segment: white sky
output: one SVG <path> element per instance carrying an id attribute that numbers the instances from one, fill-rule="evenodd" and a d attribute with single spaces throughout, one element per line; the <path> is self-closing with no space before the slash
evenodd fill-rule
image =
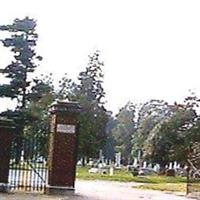
<path id="1" fill-rule="evenodd" d="M 37 31 L 39 34 L 38 51 L 44 58 L 37 72 L 53 72 L 56 79 L 61 77 L 66 71 L 71 78 L 75 79 L 80 71 L 86 66 L 88 59 L 87 55 L 98 49 L 102 52 L 102 58 L 105 63 L 104 71 L 105 75 L 105 82 L 104 86 L 106 91 L 107 108 L 115 112 L 129 100 L 136 102 L 144 101 L 154 98 L 169 101 L 182 100 L 188 93 L 189 88 L 200 94 L 200 0 L 145 0 L 78 0 L 42 0 L 21 0 L 13 1 L 11 0 L 1 1 L 0 24 L 4 24 L 11 23 L 14 18 L 22 18 L 26 16 L 32 17 L 38 20 L 38 26 Z M 0 65 L 4 66 L 8 61 L 7 52 L 1 48 L 0 51 Z M 1 101 L 0 111 L 6 107 L 7 103 Z"/>

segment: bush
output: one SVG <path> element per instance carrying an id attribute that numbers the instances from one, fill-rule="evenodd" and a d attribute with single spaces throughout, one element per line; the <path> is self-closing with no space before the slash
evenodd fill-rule
<path id="1" fill-rule="evenodd" d="M 138 169 L 136 168 L 132 168 L 131 172 L 133 176 L 137 176 L 139 173 Z"/>
<path id="2" fill-rule="evenodd" d="M 174 178 L 175 174 L 175 170 L 173 169 L 167 169 L 166 172 L 166 176 L 173 176 Z"/>

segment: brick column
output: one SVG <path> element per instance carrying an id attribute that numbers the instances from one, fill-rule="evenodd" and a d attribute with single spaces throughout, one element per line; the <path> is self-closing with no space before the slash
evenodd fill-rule
<path id="1" fill-rule="evenodd" d="M 5 118 L 0 118 L 0 192 L 8 192 L 9 190 L 8 180 L 9 172 L 9 165 L 11 153 L 12 132 L 13 128 L 13 123 L 12 121 Z"/>
<path id="2" fill-rule="evenodd" d="M 78 131 L 77 127 L 78 125 L 77 118 L 80 108 L 78 104 L 74 102 L 63 102 L 59 101 L 52 105 L 50 109 L 51 117 L 50 137 L 49 150 L 49 174 L 48 179 L 47 194 L 69 194 L 74 193 L 74 187 L 76 171 L 77 143 L 77 137 Z"/>

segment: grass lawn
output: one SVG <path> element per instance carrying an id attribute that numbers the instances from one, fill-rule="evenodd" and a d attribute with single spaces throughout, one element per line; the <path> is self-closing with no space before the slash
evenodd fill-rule
<path id="1" fill-rule="evenodd" d="M 146 184 L 134 187 L 134 188 L 143 189 L 158 190 L 163 191 L 178 192 L 182 192 L 186 193 L 186 183 L 158 183 L 154 184 L 150 183 L 148 184 Z"/>
<path id="2" fill-rule="evenodd" d="M 83 167 L 77 167 L 77 177 L 78 179 L 89 180 L 107 180 L 112 181 L 129 182 L 148 183 L 156 184 L 161 183 L 184 183 L 186 182 L 186 178 L 179 177 L 175 177 L 157 176 L 158 175 L 152 176 L 134 176 L 129 172 L 128 172 L 125 170 L 116 170 L 115 169 L 113 177 L 108 174 L 90 173 L 88 171 L 89 168 Z"/>
<path id="3" fill-rule="evenodd" d="M 175 177 L 157 176 L 158 175 L 152 176 L 136 176 L 134 177 L 131 173 L 126 171 L 127 170 L 115 170 L 113 176 L 109 176 L 109 174 L 103 174 L 105 175 L 99 174 L 93 174 L 88 172 L 88 168 L 84 167 L 77 167 L 77 177 L 78 179 L 89 180 L 104 180 L 113 181 L 128 182 L 132 182 L 143 183 L 142 185 L 136 186 L 136 188 L 143 189 L 148 189 L 165 191 L 178 192 L 186 192 L 186 178 L 179 177 Z"/>
<path id="4" fill-rule="evenodd" d="M 133 177 L 132 174 L 127 172 L 128 171 L 122 170 L 115 170 L 113 176 L 109 176 L 109 174 L 103 174 L 95 173 L 97 174 L 91 173 L 89 173 L 88 170 L 90 168 L 82 167 L 77 167 L 77 177 L 78 179 L 89 180 L 107 180 L 112 181 L 129 182 L 134 181 L 138 179 L 137 177 Z"/>

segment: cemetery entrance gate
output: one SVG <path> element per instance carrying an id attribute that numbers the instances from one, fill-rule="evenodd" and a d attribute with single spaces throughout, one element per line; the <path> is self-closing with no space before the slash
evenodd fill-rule
<path id="1" fill-rule="evenodd" d="M 50 108 L 51 120 L 50 127 L 50 131 L 31 131 L 27 129 L 21 132 L 20 123 L 13 123 L 13 121 L 9 119 L 0 117 L 0 192 L 8 192 L 9 190 L 36 191 L 46 192 L 48 194 L 61 194 L 65 195 L 74 193 L 75 189 L 76 164 L 77 156 L 78 117 L 78 113 L 80 112 L 80 107 L 78 103 L 74 102 L 70 102 L 56 101 Z"/>
<path id="2" fill-rule="evenodd" d="M 49 134 L 45 133 L 31 133 L 28 132 L 23 134 L 18 133 L 15 131 L 12 138 L 11 153 L 10 157 L 9 176 L 8 180 L 9 184 L 11 190 L 34 191 L 39 191 L 44 192 L 46 187 L 48 170 L 47 165 L 48 150 L 48 146 Z"/>

